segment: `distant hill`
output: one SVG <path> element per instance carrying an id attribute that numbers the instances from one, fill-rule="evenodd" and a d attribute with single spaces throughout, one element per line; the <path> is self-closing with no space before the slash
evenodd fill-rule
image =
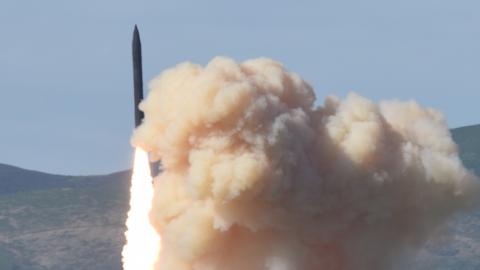
<path id="1" fill-rule="evenodd" d="M 0 270 L 70 270 L 74 269 L 97 270 L 121 270 L 121 249 L 124 243 L 125 220 L 128 207 L 128 194 L 130 171 L 124 171 L 108 175 L 92 176 L 68 176 L 48 174 L 0 164 Z M 460 216 L 450 225 L 454 236 L 450 239 L 431 243 L 416 256 L 398 269 L 427 270 L 468 270 L 480 269 L 480 210 L 466 215 Z M 452 134 L 461 151 L 461 158 L 468 167 L 480 174 L 480 125 L 452 129 Z"/>
<path id="2" fill-rule="evenodd" d="M 472 126 L 462 127 L 451 130 L 452 136 L 459 147 L 460 153 L 462 160 L 467 167 L 474 170 L 480 176 L 480 125 L 474 125 Z"/>
<path id="3" fill-rule="evenodd" d="M 52 175 L 18 168 L 6 165 L 0 165 L 0 270 L 27 270 L 86 269 L 90 270 L 99 269 L 121 269 L 120 254 L 124 241 L 124 222 L 128 205 L 129 171 L 100 176 L 68 176 Z"/>
<path id="4" fill-rule="evenodd" d="M 29 190 L 33 190 L 41 188 L 44 189 L 52 187 L 60 186 L 66 182 L 67 176 L 57 175 L 48 174 L 35 171 L 26 170 L 16 167 L 4 164 L 0 164 L 0 194 L 12 193 L 19 192 L 24 192 Z"/>

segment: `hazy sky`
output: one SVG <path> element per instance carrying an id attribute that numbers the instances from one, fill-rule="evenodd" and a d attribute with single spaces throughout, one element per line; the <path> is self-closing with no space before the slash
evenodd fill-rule
<path id="1" fill-rule="evenodd" d="M 426 106 L 437 108 L 445 113 L 451 127 L 480 123 L 480 28 L 480 1 L 403 0 L 399 1 L 281 1 L 225 1 L 196 0 L 186 1 L 127 1 L 113 0 L 97 1 L 1 0 L 0 5 L 0 122 L 0 162 L 53 173 L 72 174 L 96 174 L 113 172 L 130 166 L 132 152 L 129 142 L 133 124 L 131 58 L 131 35 L 134 23 L 139 25 L 143 46 L 145 83 L 162 70 L 187 60 L 204 64 L 217 55 L 225 55 L 240 60 L 264 56 L 282 61 L 289 69 L 297 72 L 314 86 L 319 99 L 328 94 L 344 96 L 351 90 L 375 100 L 398 98 L 403 100 L 414 99 Z"/>

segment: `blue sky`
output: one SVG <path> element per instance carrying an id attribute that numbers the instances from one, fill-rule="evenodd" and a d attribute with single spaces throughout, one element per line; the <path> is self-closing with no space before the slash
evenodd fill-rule
<path id="1" fill-rule="evenodd" d="M 265 56 L 284 62 L 287 68 L 298 73 L 314 86 L 319 99 L 328 94 L 344 96 L 351 90 L 374 100 L 388 99 L 415 100 L 426 106 L 433 107 L 445 113 L 451 127 L 455 127 L 480 123 L 480 28 L 480 1 L 405 0 L 401 1 L 254 1 L 250 0 L 234 1 L 219 0 L 133 1 L 112 0 L 96 1 L 64 1 L 2 0 L 0 4 L 0 124 L 0 162 L 53 173 L 72 174 L 99 174 L 129 168 L 132 154 L 129 141 L 132 129 L 131 33 L 135 23 L 139 25 L 143 44 L 144 78 L 147 82 L 162 70 L 187 60 L 204 64 L 217 55 L 226 55 L 240 61 L 251 58 Z"/>

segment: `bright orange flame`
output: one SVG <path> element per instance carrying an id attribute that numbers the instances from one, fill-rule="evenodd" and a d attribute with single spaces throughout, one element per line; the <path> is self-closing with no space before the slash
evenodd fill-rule
<path id="1" fill-rule="evenodd" d="M 153 196 L 153 190 L 151 172 L 147 153 L 140 148 L 136 148 L 134 162 L 134 166 L 131 180 L 130 197 L 130 208 L 126 222 L 127 230 L 125 233 L 126 239 L 126 243 L 123 249 L 122 254 L 123 270 L 153 270 L 156 260 L 160 251 L 160 237 L 151 225 L 148 215 L 151 207 Z"/>

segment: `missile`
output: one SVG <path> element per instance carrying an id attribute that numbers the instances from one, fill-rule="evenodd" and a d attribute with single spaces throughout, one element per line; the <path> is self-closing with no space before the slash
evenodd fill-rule
<path id="1" fill-rule="evenodd" d="M 142 122 L 144 117 L 144 113 L 139 109 L 139 104 L 143 99 L 143 82 L 142 59 L 141 44 L 140 37 L 137 25 L 135 25 L 133 33 L 132 46 L 133 75 L 134 97 L 134 113 L 135 127 L 138 127 Z M 160 169 L 160 162 L 159 161 L 150 163 L 151 173 L 152 177 L 154 177 L 159 173 Z"/>
<path id="2" fill-rule="evenodd" d="M 134 113 L 135 127 L 138 127 L 141 123 L 144 117 L 144 113 L 139 110 L 139 104 L 143 98 L 143 87 L 142 62 L 141 43 L 138 29 L 136 24 L 133 32 L 132 47 L 133 73 L 134 93 Z"/>

